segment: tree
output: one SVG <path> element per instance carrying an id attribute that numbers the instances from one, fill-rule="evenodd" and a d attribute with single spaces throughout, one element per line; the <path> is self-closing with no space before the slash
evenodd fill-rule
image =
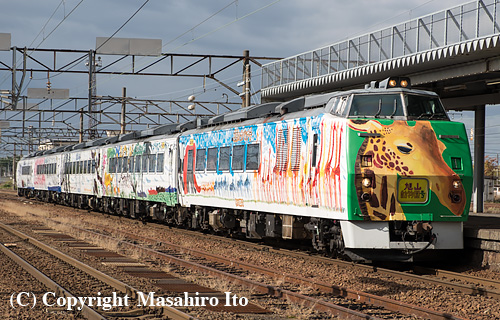
<path id="1" fill-rule="evenodd" d="M 488 156 L 485 156 L 484 171 L 484 175 L 487 176 L 493 176 L 498 175 L 498 162 L 496 158 Z"/>

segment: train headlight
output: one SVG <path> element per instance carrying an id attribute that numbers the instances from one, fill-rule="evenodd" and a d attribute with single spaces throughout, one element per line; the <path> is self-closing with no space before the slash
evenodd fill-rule
<path id="1" fill-rule="evenodd" d="M 372 183 L 370 178 L 365 177 L 365 178 L 362 179 L 362 185 L 367 188 L 371 186 Z"/>
<path id="2" fill-rule="evenodd" d="M 401 79 L 400 86 L 404 88 L 408 87 L 408 81 L 404 79 L 402 81 Z"/>
<path id="3" fill-rule="evenodd" d="M 389 87 L 396 87 L 397 83 L 398 82 L 394 79 L 390 79 L 388 85 L 389 83 Z"/>
<path id="4" fill-rule="evenodd" d="M 452 184 L 453 188 L 455 189 L 459 189 L 462 185 L 460 180 L 454 180 Z"/>

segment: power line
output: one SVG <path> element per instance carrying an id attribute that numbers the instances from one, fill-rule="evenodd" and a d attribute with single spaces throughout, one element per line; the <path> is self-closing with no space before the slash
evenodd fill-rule
<path id="1" fill-rule="evenodd" d="M 116 35 L 126 24 L 132 20 L 135 16 L 150 0 L 146 0 L 127 20 L 105 41 L 97 48 L 96 47 L 96 51 L 100 48 Z"/>
<path id="2" fill-rule="evenodd" d="M 192 31 L 204 23 L 212 18 L 218 14 L 223 11 L 234 3 L 238 1 L 239 0 L 234 0 L 227 5 L 222 8 L 218 11 L 213 14 L 199 23 L 195 25 L 195 26 L 183 33 L 172 40 L 163 45 L 162 48 L 163 48 L 173 42 Z"/>

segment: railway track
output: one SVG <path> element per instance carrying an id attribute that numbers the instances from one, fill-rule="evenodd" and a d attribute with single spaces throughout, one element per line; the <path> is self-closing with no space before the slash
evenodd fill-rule
<path id="1" fill-rule="evenodd" d="M 415 273 L 423 273 L 423 271 L 414 271 L 415 274 L 386 269 L 372 266 L 360 265 L 355 265 L 348 262 L 317 256 L 312 256 L 306 253 L 271 247 L 253 243 L 215 236 L 179 229 L 171 229 L 165 226 L 156 224 L 147 224 L 147 228 L 140 227 L 130 235 L 117 236 L 122 239 L 122 243 L 132 243 L 136 245 L 142 244 L 152 249 L 156 248 L 164 254 L 169 255 L 175 258 L 181 255 L 190 255 L 189 259 L 215 267 L 219 264 L 221 268 L 238 267 L 237 274 L 244 275 L 245 272 L 252 272 L 256 273 L 258 271 L 244 270 L 242 261 L 235 259 L 226 263 L 208 258 L 197 257 L 192 249 L 179 247 L 177 251 L 166 247 L 166 241 L 162 240 L 161 246 L 158 245 L 160 241 L 159 238 L 136 237 L 142 232 L 139 230 L 148 230 L 148 232 L 162 234 L 167 233 L 171 234 L 176 238 L 175 234 L 190 234 L 190 236 L 198 238 L 200 242 L 213 241 L 220 243 L 222 247 L 229 246 L 227 247 L 237 246 L 248 247 L 250 251 L 270 252 L 285 257 L 297 257 L 309 262 L 317 261 L 329 265 L 337 265 L 341 268 L 350 269 L 358 268 L 364 270 L 368 273 L 385 275 L 396 278 L 405 279 L 409 282 L 418 282 L 435 286 L 449 288 L 454 288 L 450 292 L 454 291 L 466 293 L 468 295 L 474 295 L 486 297 L 494 297 L 495 288 L 491 286 L 482 287 L 472 282 L 471 278 L 465 283 L 456 284 L 449 281 L 449 273 L 446 280 L 437 279 L 437 276 L 424 276 Z M 113 228 L 116 223 L 122 224 L 119 217 L 107 216 L 109 218 L 102 220 L 106 223 L 93 225 L 86 219 L 85 228 L 105 235 L 118 234 Z M 340 295 L 344 297 L 349 297 L 349 295 L 357 295 L 355 290 L 346 290 L 346 287 L 337 287 L 327 284 L 324 289 L 316 288 L 324 285 L 319 281 L 315 284 L 310 285 L 310 280 L 307 286 L 315 289 L 318 293 L 324 290 L 329 293 L 320 293 L 323 295 Z M 284 278 L 284 273 L 278 272 L 281 276 L 280 285 L 273 285 L 278 288 L 293 291 L 297 289 L 292 286 L 301 284 L 293 284 L 294 280 L 299 283 L 303 280 L 290 274 L 291 278 Z M 459 318 L 448 313 L 442 313 L 438 318 L 450 319 Z M 426 314 L 420 317 L 433 319 L 435 315 L 431 315 L 427 312 L 422 312 Z M 80 216 L 87 216 L 88 212 L 84 214 L 82 210 L 75 210 L 75 212 L 80 212 Z M 131 223 L 140 226 L 140 223 L 131 221 Z M 94 216 L 98 217 L 101 215 L 93 213 Z M 89 236 L 96 238 L 97 234 Z M 397 317 L 393 315 L 385 318 Z M 106 227 L 103 225 L 109 225 L 113 227 Z M 228 244 L 222 245 L 226 240 Z M 57 214 L 50 214 L 56 217 Z M 208 260 L 208 262 L 203 262 L 203 260 Z M 305 278 L 310 277 L 306 274 Z M 302 287 L 306 286 L 302 283 Z M 455 282 L 459 280 L 452 280 Z M 372 306 L 376 304 L 371 303 Z"/>
<path id="2" fill-rule="evenodd" d="M 0 223 L 0 228 L 10 235 L 2 234 L 2 241 L 8 245 L 0 244 L 0 251 L 52 291 L 45 293 L 42 301 L 46 307 L 57 306 L 52 310 L 58 312 L 67 311 L 82 315 L 86 318 L 92 320 L 100 320 L 108 317 L 132 316 L 130 315 L 143 316 L 152 312 L 146 308 L 142 308 L 125 312 L 106 312 L 108 302 L 96 300 L 97 309 L 91 308 L 85 303 L 80 303 L 78 297 L 93 297 L 98 291 L 104 297 L 110 297 L 115 296 L 114 292 L 119 291 L 135 301 L 138 297 L 139 290 L 97 270 L 82 262 L 71 257 L 66 254 L 51 247 L 38 240 L 23 233 L 5 224 Z M 191 316 L 172 307 L 163 307 L 160 312 L 154 311 L 158 319 L 195 319 Z M 127 300 L 121 299 L 120 304 Z M 78 284 L 83 283 L 86 288 Z M 59 284 L 65 282 L 64 286 Z M 52 274 L 47 277 L 47 273 Z"/>
<path id="3" fill-rule="evenodd" d="M 285 299 L 292 302 L 313 307 L 317 310 L 331 313 L 339 316 L 365 319 L 370 318 L 376 318 L 376 315 L 358 314 L 348 309 L 344 310 L 330 303 L 296 293 L 298 286 L 312 288 L 324 295 L 329 295 L 347 299 L 336 303 L 351 303 L 350 308 L 365 310 L 372 314 L 378 312 L 382 318 L 390 318 L 419 317 L 427 319 L 461 319 L 452 315 L 421 307 L 408 304 L 363 292 L 316 281 L 295 275 L 287 274 L 273 270 L 196 250 L 165 242 L 160 243 L 155 239 L 139 236 L 129 232 L 120 231 L 112 228 L 95 225 L 88 226 L 92 231 L 72 225 L 80 234 L 85 234 L 89 238 L 101 238 L 107 242 L 116 241 L 116 238 L 122 239 L 119 247 L 129 247 L 129 250 L 160 259 L 168 263 L 177 265 L 211 275 L 221 277 L 228 281 L 253 288 L 260 293 Z M 240 276 L 242 270 L 246 272 L 265 276 L 281 281 L 287 285 L 274 286 L 267 283 L 259 283 Z M 194 262 L 178 258 L 181 255 L 189 255 Z M 227 272 L 228 268 L 232 269 L 233 273 Z M 156 246 L 160 249 L 150 249 Z M 292 288 L 285 290 L 284 286 Z"/>

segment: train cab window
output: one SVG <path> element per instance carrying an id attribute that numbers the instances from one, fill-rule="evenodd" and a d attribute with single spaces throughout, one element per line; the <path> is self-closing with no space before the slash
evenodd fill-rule
<path id="1" fill-rule="evenodd" d="M 149 172 L 155 172 L 156 170 L 156 154 L 150 154 L 149 157 Z"/>
<path id="2" fill-rule="evenodd" d="M 136 173 L 140 173 L 141 171 L 141 157 L 142 159 L 141 155 L 136 155 L 135 158 L 135 168 L 134 172 Z"/>
<path id="3" fill-rule="evenodd" d="M 149 161 L 148 160 L 148 156 L 147 154 L 143 154 L 142 157 L 142 171 L 143 173 L 147 173 L 148 171 L 148 165 Z"/>
<path id="4" fill-rule="evenodd" d="M 232 162 L 231 165 L 233 171 L 239 171 L 244 169 L 244 159 L 245 145 L 239 145 L 237 146 L 233 146 Z"/>
<path id="5" fill-rule="evenodd" d="M 251 144 L 247 145 L 246 166 L 246 170 L 258 170 L 260 162 L 260 145 L 258 144 Z"/>
<path id="6" fill-rule="evenodd" d="M 196 152 L 196 165 L 195 170 L 198 171 L 203 171 L 205 170 L 206 154 L 206 149 L 197 149 Z"/>
<path id="7" fill-rule="evenodd" d="M 31 170 L 31 166 L 22 166 L 21 171 L 22 171 L 22 175 L 30 175 Z"/>
<path id="8" fill-rule="evenodd" d="M 229 171 L 230 157 L 230 152 L 231 148 L 229 147 L 221 147 L 219 153 L 219 171 Z"/>
<path id="9" fill-rule="evenodd" d="M 417 119 L 430 119 L 449 120 L 449 119 L 438 97 L 410 94 L 405 94 L 404 97 L 405 103 L 407 110 L 408 118 Z"/>
<path id="10" fill-rule="evenodd" d="M 157 156 L 157 166 L 156 171 L 162 173 L 164 170 L 164 153 L 159 153 Z"/>
<path id="11" fill-rule="evenodd" d="M 217 158 L 218 152 L 217 148 L 209 148 L 207 151 L 207 171 L 216 171 L 217 167 Z"/>
<path id="12" fill-rule="evenodd" d="M 385 118 L 400 117 L 404 116 L 404 113 L 401 100 L 401 94 L 360 94 L 353 96 L 349 113 L 349 117 L 372 117 L 379 118 L 377 117 Z"/>

